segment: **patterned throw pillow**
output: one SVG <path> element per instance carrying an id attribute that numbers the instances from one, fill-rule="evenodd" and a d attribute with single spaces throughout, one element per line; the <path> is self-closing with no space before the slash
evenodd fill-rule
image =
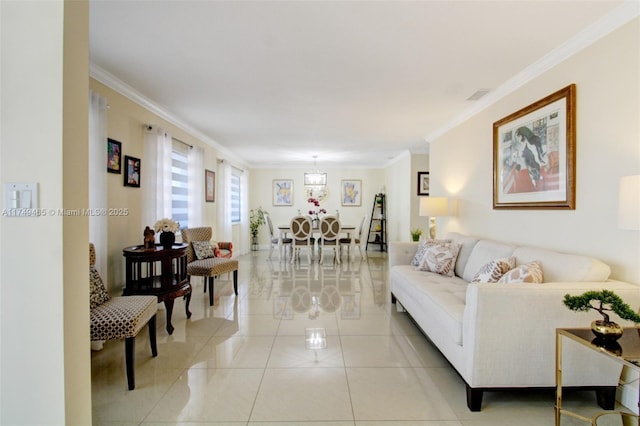
<path id="1" fill-rule="evenodd" d="M 541 264 L 537 261 L 535 261 L 530 263 L 521 265 L 511 270 L 501 277 L 498 283 L 505 283 L 509 284 L 514 283 L 543 283 L 543 273 Z"/>
<path id="2" fill-rule="evenodd" d="M 102 280 L 98 272 L 92 265 L 90 268 L 90 309 L 93 309 L 111 299 L 105 288 Z"/>
<path id="3" fill-rule="evenodd" d="M 214 257 L 214 252 L 210 242 L 208 241 L 193 241 L 192 244 L 196 256 L 198 260 L 200 260 Z"/>
<path id="4" fill-rule="evenodd" d="M 413 259 L 410 264 L 415 267 L 419 267 L 426 251 L 428 247 L 439 244 L 443 244 L 450 243 L 452 240 L 437 240 L 427 239 L 421 238 L 416 252 Z"/>
<path id="5" fill-rule="evenodd" d="M 501 277 L 515 267 L 515 257 L 509 257 L 494 260 L 484 265 L 475 275 L 471 282 L 492 283 L 498 282 Z"/>
<path id="6" fill-rule="evenodd" d="M 428 271 L 451 277 L 454 275 L 454 271 L 456 260 L 462 244 L 456 243 L 441 243 L 437 244 L 429 245 L 426 250 L 423 258 L 418 269 L 422 271 Z"/>

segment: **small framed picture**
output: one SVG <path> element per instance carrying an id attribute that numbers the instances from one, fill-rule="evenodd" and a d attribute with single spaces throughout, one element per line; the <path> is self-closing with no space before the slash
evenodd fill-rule
<path id="1" fill-rule="evenodd" d="M 108 138 L 107 143 L 107 172 L 112 173 L 121 174 L 121 151 L 122 147 L 121 142 Z"/>
<path id="2" fill-rule="evenodd" d="M 418 172 L 417 174 L 418 178 L 417 185 L 417 195 L 420 196 L 428 196 L 429 194 L 429 173 L 428 171 L 426 172 Z"/>
<path id="3" fill-rule="evenodd" d="M 124 156 L 124 171 L 125 169 L 124 177 L 124 186 L 136 187 L 140 187 L 140 175 L 141 159 L 129 156 Z"/>
<path id="4" fill-rule="evenodd" d="M 287 179 L 274 179 L 272 193 L 273 191 L 273 206 L 289 206 L 293 205 L 293 180 Z"/>
<path id="5" fill-rule="evenodd" d="M 205 169 L 205 202 L 215 202 L 215 172 L 210 170 Z"/>
<path id="6" fill-rule="evenodd" d="M 361 180 L 341 180 L 341 202 L 342 206 L 361 206 Z"/>

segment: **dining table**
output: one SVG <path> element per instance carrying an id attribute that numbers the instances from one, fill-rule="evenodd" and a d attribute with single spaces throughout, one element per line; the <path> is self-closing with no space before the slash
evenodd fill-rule
<path id="1" fill-rule="evenodd" d="M 356 230 L 357 227 L 354 225 L 341 225 L 341 229 L 340 234 L 343 235 L 350 239 L 350 252 L 353 252 L 356 246 L 355 241 L 357 239 Z M 283 238 L 287 238 L 287 234 L 291 232 L 291 228 L 289 224 L 285 225 L 279 225 L 278 228 L 279 233 L 278 238 L 278 252 L 279 260 L 281 260 L 283 251 L 282 250 L 282 245 Z M 314 227 L 312 230 L 312 235 L 317 241 L 319 236 L 321 236 L 321 232 L 319 227 Z"/>

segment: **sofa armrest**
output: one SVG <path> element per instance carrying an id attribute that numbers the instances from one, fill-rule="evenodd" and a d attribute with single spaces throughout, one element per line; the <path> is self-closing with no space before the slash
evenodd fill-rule
<path id="1" fill-rule="evenodd" d="M 467 288 L 465 309 L 463 320 L 464 373 L 465 379 L 473 387 L 482 387 L 487 385 L 542 386 L 553 386 L 555 379 L 555 328 L 588 328 L 592 320 L 599 319 L 598 312 L 575 312 L 563 305 L 564 294 L 578 295 L 588 290 L 610 289 L 617 294 L 635 310 L 640 304 L 640 286 L 617 281 L 601 282 L 567 282 L 536 284 L 493 284 L 470 283 Z M 600 385 L 607 380 L 613 365 L 594 373 L 590 357 L 574 348 L 568 355 L 564 355 L 565 365 L 571 365 L 577 373 L 571 374 L 565 384 L 576 386 Z M 630 322 L 621 320 L 614 314 L 611 319 L 626 327 L 634 325 Z M 510 383 L 510 376 L 518 377 L 519 383 Z M 579 375 L 578 371 L 593 371 L 588 375 Z M 603 365 L 601 360 L 598 365 Z"/>
<path id="2" fill-rule="evenodd" d="M 396 265 L 409 265 L 413 259 L 417 250 L 419 242 L 405 242 L 393 241 L 389 243 L 389 254 L 388 258 L 389 262 L 389 268 L 390 268 Z"/>

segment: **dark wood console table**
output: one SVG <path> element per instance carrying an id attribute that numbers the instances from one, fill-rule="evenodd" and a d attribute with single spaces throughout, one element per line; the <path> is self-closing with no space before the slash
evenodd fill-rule
<path id="1" fill-rule="evenodd" d="M 192 289 L 187 272 L 186 244 L 175 244 L 169 249 L 158 247 L 148 249 L 143 246 L 132 246 L 123 249 L 123 254 L 126 260 L 126 280 L 123 295 L 156 295 L 159 303 L 164 302 L 166 309 L 166 330 L 171 335 L 174 329 L 171 322 L 172 312 L 175 298 L 182 296 L 186 297 L 185 309 L 187 318 L 191 317 L 189 306 Z"/>

